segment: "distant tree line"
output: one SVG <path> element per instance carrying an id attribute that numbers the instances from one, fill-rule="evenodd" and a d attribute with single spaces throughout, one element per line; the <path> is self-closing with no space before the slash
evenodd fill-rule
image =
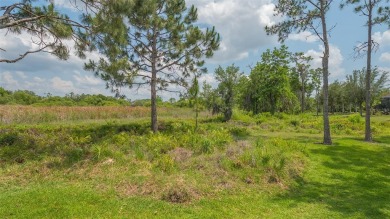
<path id="1" fill-rule="evenodd" d="M 219 82 L 214 90 L 210 83 L 204 82 L 199 96 L 199 103 L 213 114 L 223 113 L 225 122 L 230 120 L 233 108 L 238 108 L 256 114 L 267 112 L 272 114 L 281 113 L 317 112 L 317 116 L 321 111 L 319 106 L 323 104 L 323 91 L 321 81 L 322 69 L 318 68 L 312 68 L 309 63 L 312 58 L 301 53 L 291 53 L 285 45 L 272 50 L 268 50 L 262 54 L 261 59 L 251 70 L 250 75 L 245 75 L 233 64 L 225 69 L 218 67 L 215 71 L 215 79 Z M 346 80 L 342 82 L 337 80 L 329 85 L 329 92 L 328 107 L 330 113 L 340 113 L 359 112 L 363 117 L 363 111 L 366 107 L 365 102 L 366 92 L 366 68 L 359 70 L 354 70 L 351 74 L 346 76 Z M 382 71 L 377 68 L 373 68 L 371 76 L 371 93 L 372 95 L 370 107 L 374 107 L 381 104 L 381 97 L 390 92 L 387 86 L 389 72 Z M 186 103 L 183 99 L 178 102 Z"/>
<path id="2" fill-rule="evenodd" d="M 100 94 L 77 94 L 71 93 L 67 94 L 63 97 L 58 96 L 54 96 L 50 93 L 45 96 L 40 96 L 31 91 L 25 90 L 10 91 L 0 87 L 0 105 L 24 105 L 47 106 L 129 106 L 131 103 L 127 100 L 123 98 L 118 98 L 107 96 Z"/>

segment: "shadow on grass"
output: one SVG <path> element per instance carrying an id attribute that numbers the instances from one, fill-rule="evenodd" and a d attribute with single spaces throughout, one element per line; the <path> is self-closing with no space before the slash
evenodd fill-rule
<path id="1" fill-rule="evenodd" d="M 389 218 L 390 208 L 390 148 L 383 147 L 350 139 L 342 139 L 333 146 L 315 145 L 310 151 L 314 158 L 319 160 L 320 165 L 317 165 L 313 170 L 308 172 L 304 180 L 289 193 L 277 197 L 277 200 L 293 200 L 294 204 L 290 207 L 296 207 L 301 203 L 314 203 L 326 205 L 331 210 L 339 213 L 347 217 L 352 216 L 357 216 L 371 218 Z M 386 136 L 384 142 L 389 140 Z"/>
<path id="2" fill-rule="evenodd" d="M 374 137 L 374 141 L 379 143 L 383 143 L 390 144 L 390 136 L 381 136 L 379 137 Z"/>

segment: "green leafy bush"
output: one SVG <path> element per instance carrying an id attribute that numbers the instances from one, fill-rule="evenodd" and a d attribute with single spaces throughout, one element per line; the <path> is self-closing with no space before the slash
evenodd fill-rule
<path id="1" fill-rule="evenodd" d="M 348 115 L 348 119 L 351 123 L 356 124 L 361 123 L 362 119 L 360 115 L 358 114 L 354 114 L 349 116 Z"/>

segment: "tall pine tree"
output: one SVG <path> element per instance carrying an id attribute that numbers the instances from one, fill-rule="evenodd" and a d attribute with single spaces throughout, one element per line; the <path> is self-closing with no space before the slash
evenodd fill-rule
<path id="1" fill-rule="evenodd" d="M 211 57 L 218 48 L 220 39 L 218 34 L 213 28 L 201 29 L 194 24 L 197 20 L 197 9 L 193 6 L 187 8 L 184 0 L 124 0 L 108 6 L 93 19 L 89 20 L 97 26 L 96 35 L 89 37 L 93 44 L 105 57 L 96 62 L 90 61 L 85 67 L 107 81 L 107 87 L 118 93 L 120 87 L 126 86 L 130 87 L 147 85 L 151 89 L 151 128 L 153 132 L 158 132 L 157 115 L 157 91 L 167 91 L 171 85 L 187 86 L 187 79 L 195 72 L 205 72 L 204 63 L 204 58 Z"/>
<path id="2" fill-rule="evenodd" d="M 373 41 L 372 36 L 372 28 L 376 25 L 386 23 L 390 23 L 390 7 L 388 6 L 389 0 L 346 0 L 341 4 L 341 8 L 349 4 L 355 6 L 354 11 L 366 17 L 367 19 L 366 25 L 367 27 L 367 41 L 354 48 L 358 55 L 364 52 L 367 56 L 367 60 L 365 82 L 365 94 L 366 112 L 365 119 L 366 117 L 365 126 L 365 141 L 372 141 L 371 121 L 371 110 L 372 86 L 371 82 L 372 74 L 372 67 L 371 65 L 373 46 L 374 48 L 377 43 Z"/>
<path id="3" fill-rule="evenodd" d="M 324 47 L 324 51 L 322 59 L 323 83 L 323 112 L 324 134 L 323 143 L 327 145 L 332 145 L 329 120 L 328 97 L 329 58 L 330 51 L 329 46 L 328 31 L 326 19 L 326 15 L 333 0 L 278 0 L 275 9 L 276 14 L 283 16 L 285 20 L 270 27 L 265 28 L 268 34 L 277 34 L 279 37 L 279 41 L 283 41 L 288 38 L 288 35 L 294 31 L 301 32 L 308 30 L 314 33 L 323 43 Z"/>

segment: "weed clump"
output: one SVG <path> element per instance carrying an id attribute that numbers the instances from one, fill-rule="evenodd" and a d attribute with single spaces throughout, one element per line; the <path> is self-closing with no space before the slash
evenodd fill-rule
<path id="1" fill-rule="evenodd" d="M 243 152 L 238 158 L 232 160 L 232 167 L 239 169 L 245 168 L 250 175 L 245 178 L 255 179 L 260 173 L 265 182 L 272 184 L 275 183 L 286 186 L 296 178 L 301 177 L 306 158 L 305 147 L 294 141 L 290 141 L 279 139 L 272 139 L 264 141 L 257 140 L 252 148 Z"/>
<path id="2" fill-rule="evenodd" d="M 0 135 L 0 147 L 3 146 L 9 146 L 14 144 L 18 139 L 18 134 L 16 133 L 12 133 L 13 132 L 9 133 L 5 133 L 2 135 Z"/>
<path id="3" fill-rule="evenodd" d="M 237 138 L 241 139 L 242 138 L 248 137 L 250 134 L 247 128 L 243 127 L 232 127 L 234 128 L 230 128 L 230 133 Z"/>
<path id="4" fill-rule="evenodd" d="M 354 124 L 357 124 L 361 123 L 362 119 L 360 115 L 358 114 L 352 114 L 354 115 L 350 115 L 348 118 L 349 121 Z"/>
<path id="5" fill-rule="evenodd" d="M 290 124 L 295 127 L 298 127 L 300 125 L 300 121 L 295 119 L 294 119 L 290 121 Z"/>
<path id="6" fill-rule="evenodd" d="M 185 186 L 183 185 L 173 185 L 175 186 L 171 186 L 162 196 L 161 199 L 168 202 L 175 203 L 179 203 L 177 204 L 183 203 L 190 202 L 193 197 L 190 190 Z"/>

